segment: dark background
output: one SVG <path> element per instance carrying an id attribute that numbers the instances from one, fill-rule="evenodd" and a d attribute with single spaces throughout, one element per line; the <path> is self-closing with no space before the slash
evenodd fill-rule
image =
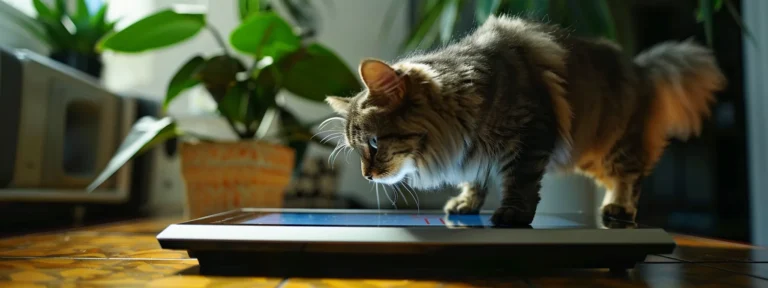
<path id="1" fill-rule="evenodd" d="M 706 122 L 702 135 L 685 143 L 673 141 L 659 163 L 653 175 L 645 181 L 638 221 L 652 225 L 662 226 L 670 230 L 747 242 L 750 238 L 750 222 L 747 157 L 745 101 L 743 80 L 742 35 L 739 27 L 727 12 L 715 14 L 713 49 L 720 66 L 729 81 L 728 89 L 718 95 L 712 118 Z M 637 48 L 643 49 L 666 39 L 685 39 L 694 36 L 697 41 L 705 44 L 703 25 L 695 22 L 694 10 L 698 1 L 657 1 L 635 1 L 633 12 Z M 732 1 L 739 9 L 741 1 Z"/>

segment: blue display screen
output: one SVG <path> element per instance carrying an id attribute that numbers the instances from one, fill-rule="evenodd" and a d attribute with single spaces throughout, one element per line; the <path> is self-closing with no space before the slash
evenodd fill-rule
<path id="1" fill-rule="evenodd" d="M 485 214 L 477 215 L 453 215 L 447 216 L 443 214 L 400 214 L 334 213 L 275 213 L 266 214 L 240 222 L 239 224 L 254 225 L 308 226 L 352 226 L 375 227 L 491 227 L 490 216 Z M 558 227 L 562 228 L 583 226 L 583 224 L 564 218 L 547 215 L 537 215 L 532 226 L 537 227 Z"/>

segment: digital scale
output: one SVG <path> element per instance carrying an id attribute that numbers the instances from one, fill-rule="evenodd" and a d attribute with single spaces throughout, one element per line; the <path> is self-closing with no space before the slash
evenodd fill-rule
<path id="1" fill-rule="evenodd" d="M 594 268 L 628 269 L 643 261 L 647 255 L 671 253 L 675 247 L 672 237 L 662 229 L 613 220 L 606 221 L 587 214 L 537 214 L 531 226 L 511 228 L 496 228 L 490 222 L 491 210 L 474 215 L 447 215 L 441 212 L 361 210 L 269 209 L 240 209 L 169 226 L 156 237 L 163 249 L 187 250 L 190 256 L 198 259 L 201 274 L 243 274 L 278 277 L 381 277 L 383 273 L 397 276 L 454 275 L 458 274 L 481 275 L 533 269 Z"/>

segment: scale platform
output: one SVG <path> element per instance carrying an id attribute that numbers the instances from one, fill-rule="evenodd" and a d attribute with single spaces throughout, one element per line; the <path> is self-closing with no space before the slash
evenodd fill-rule
<path id="1" fill-rule="evenodd" d="M 662 229 L 613 220 L 601 220 L 589 214 L 537 214 L 531 226 L 498 228 L 489 222 L 492 211 L 484 211 L 476 215 L 449 215 L 436 211 L 328 210 L 305 209 L 239 209 L 169 226 L 156 237 L 163 249 L 187 250 L 190 256 L 198 259 L 201 274 L 246 275 L 277 277 L 392 277 L 480 275 L 547 269 L 596 268 L 628 269 L 643 261 L 647 255 L 671 253 L 675 247 L 672 237 Z"/>

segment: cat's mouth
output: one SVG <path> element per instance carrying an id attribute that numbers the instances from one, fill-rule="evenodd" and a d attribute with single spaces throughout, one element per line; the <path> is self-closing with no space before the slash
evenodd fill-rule
<path id="1" fill-rule="evenodd" d="M 401 162 L 399 169 L 395 170 L 389 170 L 393 172 L 391 172 L 373 177 L 372 181 L 376 183 L 386 184 L 389 185 L 393 185 L 403 181 L 403 179 L 411 173 L 416 172 L 416 166 L 414 160 L 410 158 L 407 158 Z"/>

